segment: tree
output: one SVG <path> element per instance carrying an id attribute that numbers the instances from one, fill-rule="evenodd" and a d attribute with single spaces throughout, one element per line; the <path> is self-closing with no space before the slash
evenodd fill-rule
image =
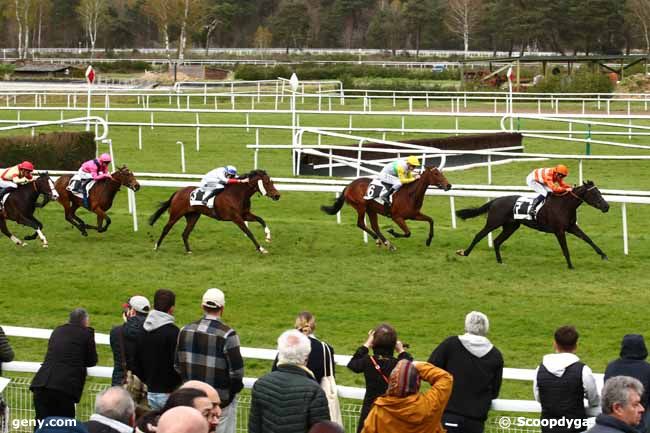
<path id="1" fill-rule="evenodd" d="M 171 66 L 169 27 L 176 12 L 174 9 L 175 3 L 173 0 L 145 0 L 144 9 L 148 15 L 152 17 L 157 26 L 159 31 L 162 35 L 166 56 Z"/>
<path id="2" fill-rule="evenodd" d="M 650 17 L 650 0 L 628 0 L 628 11 L 629 13 L 641 27 L 644 40 L 646 53 L 650 53 L 650 39 L 649 35 Z"/>
<path id="3" fill-rule="evenodd" d="M 254 36 L 254 44 L 255 48 L 261 49 L 270 48 L 272 41 L 272 34 L 268 28 L 263 26 L 258 26 Z"/>
<path id="4" fill-rule="evenodd" d="M 291 46 L 298 48 L 302 46 L 307 37 L 309 30 L 309 18 L 307 14 L 307 9 L 304 0 L 283 0 L 280 5 L 276 14 L 271 18 L 271 27 L 273 34 L 277 40 L 282 42 L 288 55 Z"/>
<path id="5" fill-rule="evenodd" d="M 90 44 L 90 57 L 92 61 L 94 53 L 94 48 L 96 43 L 98 28 L 101 23 L 106 19 L 108 11 L 108 4 L 107 0 L 81 0 L 77 9 L 77 11 L 85 28 Z"/>
<path id="6" fill-rule="evenodd" d="M 465 55 L 466 58 L 469 50 L 469 44 L 470 38 L 478 21 L 480 8 L 481 4 L 481 0 L 448 0 L 446 18 L 445 22 L 449 30 L 453 33 L 462 38 Z"/>
<path id="7" fill-rule="evenodd" d="M 433 0 L 407 0 L 403 6 L 403 18 L 410 34 L 414 36 L 414 44 L 416 52 L 416 58 L 419 57 L 419 52 L 420 48 L 422 31 L 426 27 L 432 25 L 433 12 L 435 8 Z"/>

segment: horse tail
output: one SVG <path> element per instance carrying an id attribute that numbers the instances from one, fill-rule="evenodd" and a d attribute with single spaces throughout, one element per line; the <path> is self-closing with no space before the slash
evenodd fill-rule
<path id="1" fill-rule="evenodd" d="M 176 193 L 175 191 L 168 200 L 160 203 L 160 206 L 149 219 L 149 223 L 152 227 L 155 223 L 160 217 L 171 205 L 171 203 Z"/>
<path id="2" fill-rule="evenodd" d="M 492 200 L 477 208 L 471 208 L 463 209 L 456 211 L 456 215 L 462 219 L 466 219 L 475 217 L 485 213 L 488 211 L 494 201 Z"/>
<path id="3" fill-rule="evenodd" d="M 333 215 L 339 212 L 343 206 L 345 201 L 345 195 L 347 188 L 348 187 L 346 187 L 341 194 L 331 206 L 322 205 L 321 208 L 322 211 L 330 215 Z"/>

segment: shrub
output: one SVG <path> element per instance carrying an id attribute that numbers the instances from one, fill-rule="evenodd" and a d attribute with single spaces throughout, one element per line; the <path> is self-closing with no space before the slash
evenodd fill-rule
<path id="1" fill-rule="evenodd" d="M 34 137 L 26 136 L 4 137 L 0 138 L 0 167 L 7 167 L 18 163 L 24 160 L 31 160 L 39 169 L 76 170 L 85 161 L 94 157 L 96 149 L 94 133 L 88 132 L 58 132 L 54 133 L 40 134 Z"/>
<path id="2" fill-rule="evenodd" d="M 600 73 L 595 73 L 581 70 L 572 75 L 548 75 L 536 85 L 530 87 L 529 91 L 533 92 L 548 93 L 611 93 L 614 89 L 614 84 L 607 75 Z"/>
<path id="3" fill-rule="evenodd" d="M 101 63 L 94 66 L 99 72 L 108 73 L 106 72 L 121 73 L 142 72 L 145 70 L 151 70 L 152 68 L 151 64 L 147 62 L 143 61 L 117 60 L 119 61 L 111 62 Z"/>

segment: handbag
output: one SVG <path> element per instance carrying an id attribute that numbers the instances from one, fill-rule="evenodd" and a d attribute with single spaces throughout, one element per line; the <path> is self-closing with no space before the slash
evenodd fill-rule
<path id="1" fill-rule="evenodd" d="M 320 386 L 325 393 L 328 403 L 331 421 L 343 426 L 342 414 L 338 397 L 338 393 L 334 375 L 333 372 L 332 355 L 328 345 L 322 342 L 321 343 L 323 350 L 324 364 L 325 374 L 321 380 Z"/>
<path id="2" fill-rule="evenodd" d="M 147 385 L 130 370 L 127 367 L 125 353 L 124 335 L 123 334 L 124 330 L 122 326 L 119 333 L 119 341 L 121 352 L 121 364 L 124 374 L 124 378 L 122 386 L 131 396 L 135 404 L 136 410 L 136 414 L 141 414 L 150 410 L 147 398 Z"/>

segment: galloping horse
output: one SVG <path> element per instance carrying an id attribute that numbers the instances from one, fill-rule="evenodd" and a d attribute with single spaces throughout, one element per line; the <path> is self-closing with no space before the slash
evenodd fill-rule
<path id="1" fill-rule="evenodd" d="M 111 174 L 112 179 L 107 178 L 97 181 L 90 191 L 88 198 L 88 210 L 97 215 L 97 226 L 88 225 L 80 218 L 76 214 L 77 209 L 82 206 L 82 199 L 76 196 L 71 192 L 66 189 L 72 176 L 73 175 L 62 175 L 56 182 L 56 188 L 59 193 L 59 201 L 64 208 L 65 212 L 65 219 L 81 232 L 82 236 L 88 236 L 87 229 L 94 229 L 101 233 L 106 231 L 111 223 L 111 220 L 106 213 L 112 206 L 114 198 L 122 185 L 123 185 L 134 191 L 138 191 L 140 186 L 134 175 L 126 166 L 122 166 L 118 170 Z M 102 227 L 105 218 L 106 224 Z"/>
<path id="2" fill-rule="evenodd" d="M 12 240 L 17 246 L 26 246 L 27 244 L 23 242 L 11 233 L 8 229 L 6 222 L 7 219 L 31 227 L 35 230 L 35 234 L 24 237 L 27 240 L 35 239 L 37 235 L 42 242 L 44 248 L 48 248 L 48 242 L 42 231 L 43 226 L 41 222 L 36 219 L 33 214 L 37 205 L 38 195 L 45 194 L 45 199 L 43 203 L 40 207 L 44 206 L 50 199 L 57 199 L 58 195 L 53 182 L 47 173 L 41 173 L 34 181 L 20 185 L 10 193 L 5 202 L 5 212 L 0 212 L 0 231 Z"/>
<path id="3" fill-rule="evenodd" d="M 376 240 L 377 246 L 386 245 L 391 251 L 396 249 L 383 235 L 379 228 L 377 215 L 390 216 L 395 223 L 403 230 L 404 234 L 397 233 L 390 228 L 389 233 L 395 237 L 410 237 L 411 232 L 404 220 L 411 219 L 421 221 L 427 221 L 429 225 L 429 234 L 425 245 L 430 245 L 434 235 L 434 223 L 432 218 L 420 212 L 423 202 L 425 193 L 429 185 L 434 185 L 447 191 L 452 187 L 439 169 L 431 166 L 426 168 L 419 179 L 403 186 L 393 196 L 393 201 L 390 215 L 385 214 L 384 205 L 372 200 L 365 200 L 364 197 L 371 181 L 371 178 L 360 178 L 355 180 L 348 185 L 332 206 L 321 206 L 321 210 L 328 214 L 333 215 L 340 211 L 346 201 L 358 212 L 357 226 Z M 370 219 L 372 231 L 366 225 L 364 219 L 366 212 Z"/>
<path id="4" fill-rule="evenodd" d="M 536 221 L 526 220 L 515 220 L 513 214 L 513 208 L 516 201 L 520 196 L 508 196 L 495 199 L 478 208 L 461 209 L 455 213 L 462 219 L 472 218 L 487 212 L 487 221 L 484 227 L 475 237 L 467 249 L 456 251 L 458 255 L 469 256 L 476 243 L 498 227 L 504 228 L 494 241 L 494 248 L 497 262 L 502 263 L 500 247 L 522 224 L 539 231 L 550 233 L 554 233 L 560 245 L 569 268 L 573 269 L 566 240 L 566 232 L 572 234 L 588 243 L 603 260 L 607 260 L 607 256 L 578 226 L 576 222 L 576 210 L 584 202 L 591 206 L 604 212 L 609 211 L 609 204 L 605 201 L 597 187 L 592 181 L 589 181 L 567 193 L 560 195 L 551 195 L 546 199 L 546 203 L 538 213 Z"/>
<path id="5" fill-rule="evenodd" d="M 269 252 L 259 244 L 253 234 L 246 225 L 244 221 L 256 221 L 261 224 L 265 232 L 265 240 L 271 243 L 271 232 L 263 219 L 250 211 L 251 204 L 250 197 L 257 192 L 270 198 L 275 201 L 279 200 L 280 195 L 266 172 L 262 170 L 254 170 L 244 177 L 248 178 L 248 183 L 239 183 L 226 186 L 223 191 L 216 196 L 213 209 L 202 205 L 190 206 L 190 193 L 196 188 L 192 187 L 186 187 L 177 191 L 165 202 L 161 203 L 160 208 L 149 218 L 149 224 L 153 225 L 165 211 L 169 209 L 169 219 L 153 249 L 155 250 L 159 248 L 163 240 L 177 221 L 184 216 L 186 220 L 186 226 L 183 232 L 182 236 L 187 254 L 192 254 L 188 239 L 190 234 L 201 215 L 205 215 L 214 219 L 233 222 L 248 236 L 260 253 L 265 254 Z"/>

